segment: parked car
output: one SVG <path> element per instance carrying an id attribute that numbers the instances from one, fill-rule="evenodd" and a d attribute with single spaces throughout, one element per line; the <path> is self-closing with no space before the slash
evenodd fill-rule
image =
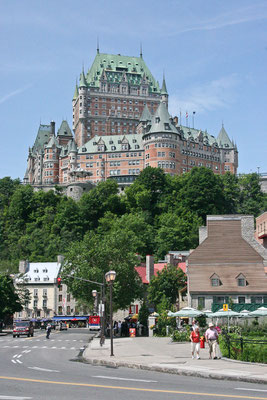
<path id="1" fill-rule="evenodd" d="M 68 328 L 66 323 L 61 323 L 60 326 L 60 331 L 65 330 L 69 329 Z"/>
<path id="2" fill-rule="evenodd" d="M 27 335 L 29 338 L 30 336 L 33 337 L 34 335 L 34 331 L 33 322 L 31 321 L 17 321 L 19 322 L 15 322 L 13 328 L 13 338 L 17 336 L 18 337 L 22 335 Z"/>

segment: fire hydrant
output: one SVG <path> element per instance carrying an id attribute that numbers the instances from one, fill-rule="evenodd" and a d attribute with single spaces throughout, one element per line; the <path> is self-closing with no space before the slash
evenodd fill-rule
<path id="1" fill-rule="evenodd" d="M 200 341 L 200 348 L 205 348 L 205 340 L 204 336 L 201 336 Z"/>

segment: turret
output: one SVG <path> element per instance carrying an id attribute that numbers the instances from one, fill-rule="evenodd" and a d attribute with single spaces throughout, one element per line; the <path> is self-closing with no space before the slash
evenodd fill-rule
<path id="1" fill-rule="evenodd" d="M 168 109 L 168 95 L 165 79 L 165 75 L 163 75 L 163 79 L 161 91 L 161 101 L 166 104 L 166 108 Z"/>

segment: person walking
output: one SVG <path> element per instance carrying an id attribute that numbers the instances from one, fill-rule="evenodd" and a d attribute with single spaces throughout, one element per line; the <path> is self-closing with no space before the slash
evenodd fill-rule
<path id="1" fill-rule="evenodd" d="M 209 328 L 206 330 L 205 335 L 206 342 L 208 343 L 209 349 L 209 358 L 217 359 L 217 355 L 218 337 L 218 332 L 214 326 L 214 325 L 211 321 L 209 324 Z"/>
<path id="2" fill-rule="evenodd" d="M 50 324 L 48 324 L 46 328 L 46 339 L 50 339 L 49 338 L 51 331 L 52 328 Z"/>
<path id="3" fill-rule="evenodd" d="M 192 359 L 196 358 L 195 357 L 195 355 L 197 359 L 200 359 L 200 353 L 199 355 L 200 349 L 200 336 L 199 327 L 197 326 L 195 326 L 195 329 L 191 331 L 190 337 L 191 343 Z"/>

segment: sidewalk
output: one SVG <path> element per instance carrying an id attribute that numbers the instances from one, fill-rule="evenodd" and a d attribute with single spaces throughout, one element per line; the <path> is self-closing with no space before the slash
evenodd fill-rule
<path id="1" fill-rule="evenodd" d="M 200 350 L 200 360 L 192 359 L 190 343 L 182 343 L 172 342 L 170 338 L 148 337 L 139 337 L 135 338 L 114 338 L 114 357 L 110 357 L 110 340 L 106 339 L 104 346 L 100 348 L 99 338 L 94 338 L 85 350 L 83 354 L 83 361 L 91 364 L 144 369 L 153 371 L 184 375 L 226 380 L 231 380 L 258 383 L 267 383 L 267 365 L 247 363 L 225 359 L 215 360 L 210 360 L 207 348 Z"/>

